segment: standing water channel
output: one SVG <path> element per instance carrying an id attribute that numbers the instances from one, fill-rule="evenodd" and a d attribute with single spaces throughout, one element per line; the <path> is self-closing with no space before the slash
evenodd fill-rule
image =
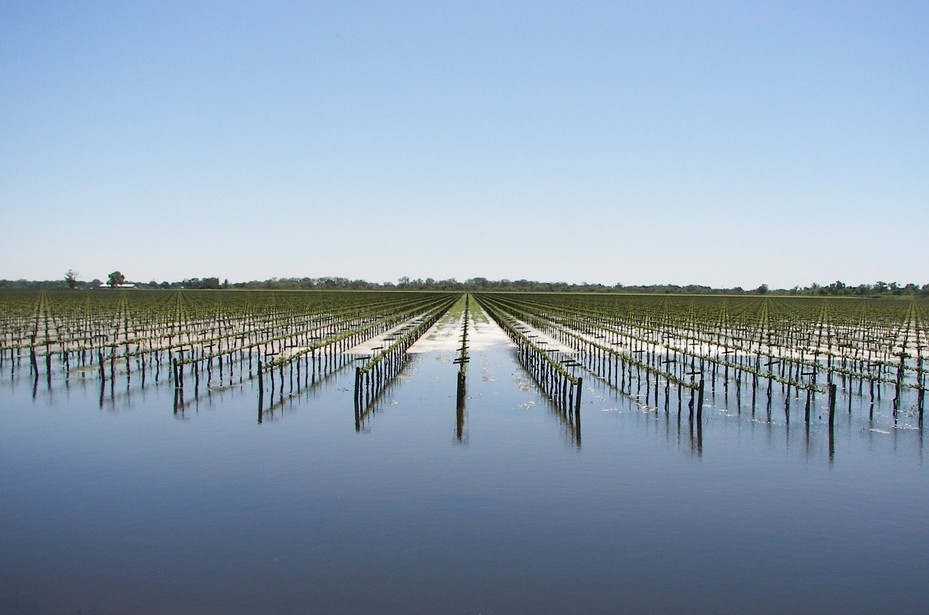
<path id="1" fill-rule="evenodd" d="M 268 404 L 257 422 L 255 396 L 247 386 L 210 389 L 174 412 L 171 387 L 151 387 L 108 395 L 92 380 L 38 387 L 6 366 L 0 395 L 0 613 L 242 613 L 275 612 L 355 613 L 784 612 L 925 612 L 929 599 L 925 562 L 929 547 L 929 485 L 923 463 L 923 430 L 914 426 L 877 424 L 860 408 L 838 413 L 832 439 L 822 418 L 827 400 L 817 396 L 810 424 L 742 406 L 716 388 L 707 389 L 702 423 L 695 425 L 685 412 L 650 407 L 585 373 L 578 419 L 550 401 L 536 386 L 507 335 L 474 306 L 464 404 L 455 399 L 461 323 L 444 318 L 408 350 L 403 367 L 361 415 L 353 411 L 357 360 L 346 354 L 342 366 L 282 402 Z"/>

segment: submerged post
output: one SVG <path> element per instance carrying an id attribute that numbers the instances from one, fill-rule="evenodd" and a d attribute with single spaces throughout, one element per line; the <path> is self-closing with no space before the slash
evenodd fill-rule
<path id="1" fill-rule="evenodd" d="M 460 370 L 457 374 L 457 397 L 462 397 L 466 389 L 466 377 Z"/>
<path id="2" fill-rule="evenodd" d="M 835 411 L 836 399 L 836 391 L 837 385 L 833 384 L 829 384 L 828 387 L 829 419 L 829 425 L 831 429 L 834 424 Z"/>
<path id="3" fill-rule="evenodd" d="M 702 422 L 703 403 L 704 397 L 704 380 L 702 376 L 699 382 L 699 386 L 697 404 L 697 419 L 698 423 Z"/>
<path id="4" fill-rule="evenodd" d="M 580 410 L 583 379 L 582 377 L 578 377 L 577 382 L 577 393 L 575 401 L 575 413 L 579 414 Z"/>
<path id="5" fill-rule="evenodd" d="M 258 383 L 259 391 L 259 410 L 263 407 L 263 368 L 261 359 L 258 359 L 257 366 Z"/>

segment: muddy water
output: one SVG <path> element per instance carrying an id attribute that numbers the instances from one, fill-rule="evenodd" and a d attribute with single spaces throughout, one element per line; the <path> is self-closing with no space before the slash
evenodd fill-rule
<path id="1" fill-rule="evenodd" d="M 839 413 L 831 439 L 817 399 L 809 428 L 796 416 L 787 424 L 775 398 L 770 419 L 763 401 L 754 409 L 708 388 L 703 424 L 625 396 L 593 377 L 586 377 L 579 424 L 540 396 L 496 326 L 479 322 L 472 332 L 465 407 L 456 408 L 457 323 L 445 323 L 412 348 L 407 365 L 356 430 L 352 362 L 257 417 L 255 391 L 248 385 L 208 390 L 177 414 L 166 386 L 101 391 L 92 379 L 38 385 L 5 371 L 0 391 L 0 613 L 250 613 L 261 612 L 404 613 L 726 612 L 924 612 L 929 596 L 923 570 L 929 541 L 925 512 L 929 506 L 929 485 L 923 463 L 923 433 L 907 423 L 895 427 L 882 406 L 873 420 L 857 402 L 851 414 Z"/>

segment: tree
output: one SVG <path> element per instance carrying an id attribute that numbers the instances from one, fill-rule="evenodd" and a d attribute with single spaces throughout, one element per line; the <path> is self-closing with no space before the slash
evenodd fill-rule
<path id="1" fill-rule="evenodd" d="M 122 273 L 117 270 L 109 274 L 107 284 L 111 287 L 115 287 L 120 285 L 125 282 L 125 277 Z"/>
<path id="2" fill-rule="evenodd" d="M 70 289 L 74 289 L 77 284 L 79 273 L 71 269 L 67 269 L 64 279 Z"/>

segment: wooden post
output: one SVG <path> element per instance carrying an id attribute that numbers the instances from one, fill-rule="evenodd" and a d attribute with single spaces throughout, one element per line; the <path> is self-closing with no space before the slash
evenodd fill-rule
<path id="1" fill-rule="evenodd" d="M 836 398 L 836 384 L 829 384 L 828 387 L 829 419 L 829 425 L 831 430 L 834 423 L 835 412 Z"/>
<path id="2" fill-rule="evenodd" d="M 924 383 L 920 382 L 918 392 L 918 399 L 917 403 L 918 413 L 919 427 L 922 428 L 923 424 L 924 407 L 925 393 L 925 387 Z"/>
<path id="3" fill-rule="evenodd" d="M 702 422 L 702 417 L 704 394 L 704 379 L 701 377 L 699 384 L 698 400 L 697 405 L 697 419 L 698 423 Z"/>
<path id="4" fill-rule="evenodd" d="M 577 383 L 577 394 L 575 402 L 575 413 L 579 414 L 580 410 L 581 398 L 582 387 L 583 383 L 583 378 L 578 376 Z"/>
<path id="5" fill-rule="evenodd" d="M 263 366 L 260 357 L 257 362 L 257 370 L 259 393 L 259 409 L 261 409 L 263 405 L 263 396 L 264 392 L 263 381 Z"/>

